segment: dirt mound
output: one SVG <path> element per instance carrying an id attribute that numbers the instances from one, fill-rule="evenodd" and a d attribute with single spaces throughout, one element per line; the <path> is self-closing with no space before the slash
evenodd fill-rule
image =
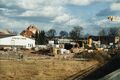
<path id="1" fill-rule="evenodd" d="M 85 52 L 78 53 L 74 55 L 74 58 L 83 58 L 91 60 L 92 59 L 98 60 L 99 62 L 104 63 L 104 62 L 109 60 L 110 59 L 110 55 L 106 52 L 97 52 L 97 51 L 89 53 L 87 51 L 83 51 Z"/>
<path id="2" fill-rule="evenodd" d="M 118 54 L 111 59 L 111 60 L 101 67 L 87 76 L 81 80 L 95 80 L 101 78 L 110 73 L 120 68 L 120 54 Z"/>

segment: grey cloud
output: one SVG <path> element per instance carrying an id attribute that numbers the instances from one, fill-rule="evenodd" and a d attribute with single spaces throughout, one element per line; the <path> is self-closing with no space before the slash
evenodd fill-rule
<path id="1" fill-rule="evenodd" d="M 117 15 L 119 13 L 120 13 L 119 11 L 112 11 L 109 9 L 106 9 L 102 10 L 98 13 L 95 15 L 99 17 L 100 16 L 104 16 Z"/>
<path id="2" fill-rule="evenodd" d="M 13 16 L 18 15 L 19 15 L 25 11 L 21 9 L 12 9 L 0 8 L 0 15 L 8 17 L 7 16 L 15 15 Z"/>
<path id="3" fill-rule="evenodd" d="M 51 18 L 44 17 L 40 16 L 42 17 L 32 16 L 28 17 L 24 16 L 23 17 L 21 16 L 12 16 L 8 18 L 14 19 L 19 21 L 20 20 L 25 21 L 34 22 L 47 23 L 51 23 L 49 22 L 53 19 Z"/>
<path id="4" fill-rule="evenodd" d="M 20 6 L 14 5 L 8 6 L 4 4 L 0 4 L 0 8 L 4 8 L 11 9 L 23 9 L 19 7 Z"/>
<path id="5" fill-rule="evenodd" d="M 14 5 L 8 6 L 4 4 L 0 3 L 0 15 L 5 16 L 7 15 L 5 14 L 10 15 L 18 15 L 26 11 L 25 9 L 18 7 L 20 6 Z M 6 2 L 6 4 L 7 4 L 7 3 Z"/>
<path id="6" fill-rule="evenodd" d="M 19 10 L 17 9 L 23 10 L 23 8 L 22 8 L 16 4 L 17 2 L 17 0 L 11 0 L 13 1 L 9 0 L 1 0 L 0 3 L 0 8 L 11 9 L 11 10 L 14 9 L 12 10 L 16 9 Z"/>
<path id="7" fill-rule="evenodd" d="M 120 3 L 120 0 L 116 0 L 116 3 Z"/>
<path id="8" fill-rule="evenodd" d="M 6 16 L 13 15 L 18 15 L 26 11 L 26 10 L 15 4 L 18 2 L 15 0 L 9 1 L 11 0 L 1 0 L 0 3 L 0 15 L 4 16 L 8 17 Z"/>

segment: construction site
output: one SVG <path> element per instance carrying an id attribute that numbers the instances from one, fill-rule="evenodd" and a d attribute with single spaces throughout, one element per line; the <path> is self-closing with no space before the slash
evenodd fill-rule
<path id="1" fill-rule="evenodd" d="M 0 0 L 0 80 L 120 80 L 120 0 Z"/>
<path id="2" fill-rule="evenodd" d="M 13 36 L 12 39 L 12 45 L 9 45 L 11 44 L 5 42 L 5 44 L 9 44 L 7 45 L 1 45 L 0 56 L 0 79 L 5 80 L 52 80 L 99 80 L 97 79 L 104 80 L 109 80 L 109 78 L 113 78 L 113 79 L 117 77 L 118 79 L 115 80 L 117 80 L 119 79 L 119 73 L 114 73 L 117 75 L 113 77 L 112 73 L 112 72 L 116 71 L 118 72 L 119 71 L 120 63 L 120 53 L 119 55 L 120 49 L 120 43 L 119 45 L 120 40 L 119 37 L 115 37 L 113 41 L 115 41 L 116 44 L 105 45 L 102 47 L 100 47 L 100 41 L 93 41 L 94 39 L 94 37 L 90 36 L 87 38 L 87 40 L 76 41 L 64 39 L 65 40 L 61 39 L 56 43 L 53 41 L 48 41 L 50 42 L 46 45 L 40 45 L 32 46 L 35 45 L 35 41 L 31 46 L 30 40 L 28 44 L 23 40 L 28 40 L 24 38 L 26 37 L 21 37 Z M 23 36 L 30 37 L 32 36 L 28 33 L 27 34 Z M 107 77 L 105 76 L 110 75 L 110 74 L 112 75 Z M 104 43 L 105 41 L 103 37 Z M 14 39 L 14 43 L 13 45 L 13 41 Z M 26 47 L 25 47 L 25 43 L 26 43 Z M 20 42 L 21 40 L 23 43 Z M 20 41 L 18 40 L 19 38 L 20 40 Z M 26 33 L 25 31 L 24 34 Z M 101 40 L 102 42 L 102 37 Z M 22 45 L 23 44 L 24 44 L 24 46 Z"/>

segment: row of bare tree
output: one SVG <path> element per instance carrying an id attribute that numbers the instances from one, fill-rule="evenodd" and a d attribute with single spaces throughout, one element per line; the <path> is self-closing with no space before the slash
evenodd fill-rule
<path id="1" fill-rule="evenodd" d="M 79 40 L 82 35 L 83 37 L 83 28 L 80 26 L 77 26 L 73 27 L 73 29 L 69 32 L 68 32 L 64 30 L 59 32 L 59 37 L 63 38 L 67 37 L 68 39 L 68 37 L 72 39 L 77 41 L 78 40 Z M 52 39 L 52 41 L 55 37 L 57 33 L 55 29 L 51 29 L 46 32 L 44 31 L 40 31 L 39 33 L 36 33 L 36 37 L 35 37 L 37 44 L 46 44 L 46 42 L 48 39 Z M 99 31 L 98 36 L 120 36 L 120 27 L 113 27 L 109 28 L 103 28 Z M 88 33 L 88 35 L 87 38 L 89 35 Z"/>
<path id="2" fill-rule="evenodd" d="M 103 28 L 99 31 L 98 35 L 101 36 L 120 36 L 120 27 L 111 27 L 109 28 Z"/>
<path id="3" fill-rule="evenodd" d="M 47 43 L 48 39 L 51 40 L 49 39 L 54 40 L 55 38 L 57 33 L 55 29 L 51 29 L 46 32 L 42 30 L 43 31 L 36 32 L 35 37 L 36 44 L 41 44 L 42 45 Z M 72 39 L 77 40 L 79 39 L 82 33 L 83 28 L 79 26 L 77 26 L 73 27 L 73 28 L 70 32 L 64 31 L 66 30 L 60 31 L 59 36 L 59 37 L 63 38 L 68 37 Z"/>

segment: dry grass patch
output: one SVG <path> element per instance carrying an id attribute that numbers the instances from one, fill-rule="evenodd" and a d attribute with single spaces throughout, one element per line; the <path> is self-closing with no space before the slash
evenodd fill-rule
<path id="1" fill-rule="evenodd" d="M 76 73 L 89 67 L 98 63 L 97 61 L 76 61 L 64 60 L 50 59 L 46 59 L 44 60 L 35 60 L 21 61 L 5 60 L 0 60 L 0 80 L 63 80 L 72 75 Z"/>

